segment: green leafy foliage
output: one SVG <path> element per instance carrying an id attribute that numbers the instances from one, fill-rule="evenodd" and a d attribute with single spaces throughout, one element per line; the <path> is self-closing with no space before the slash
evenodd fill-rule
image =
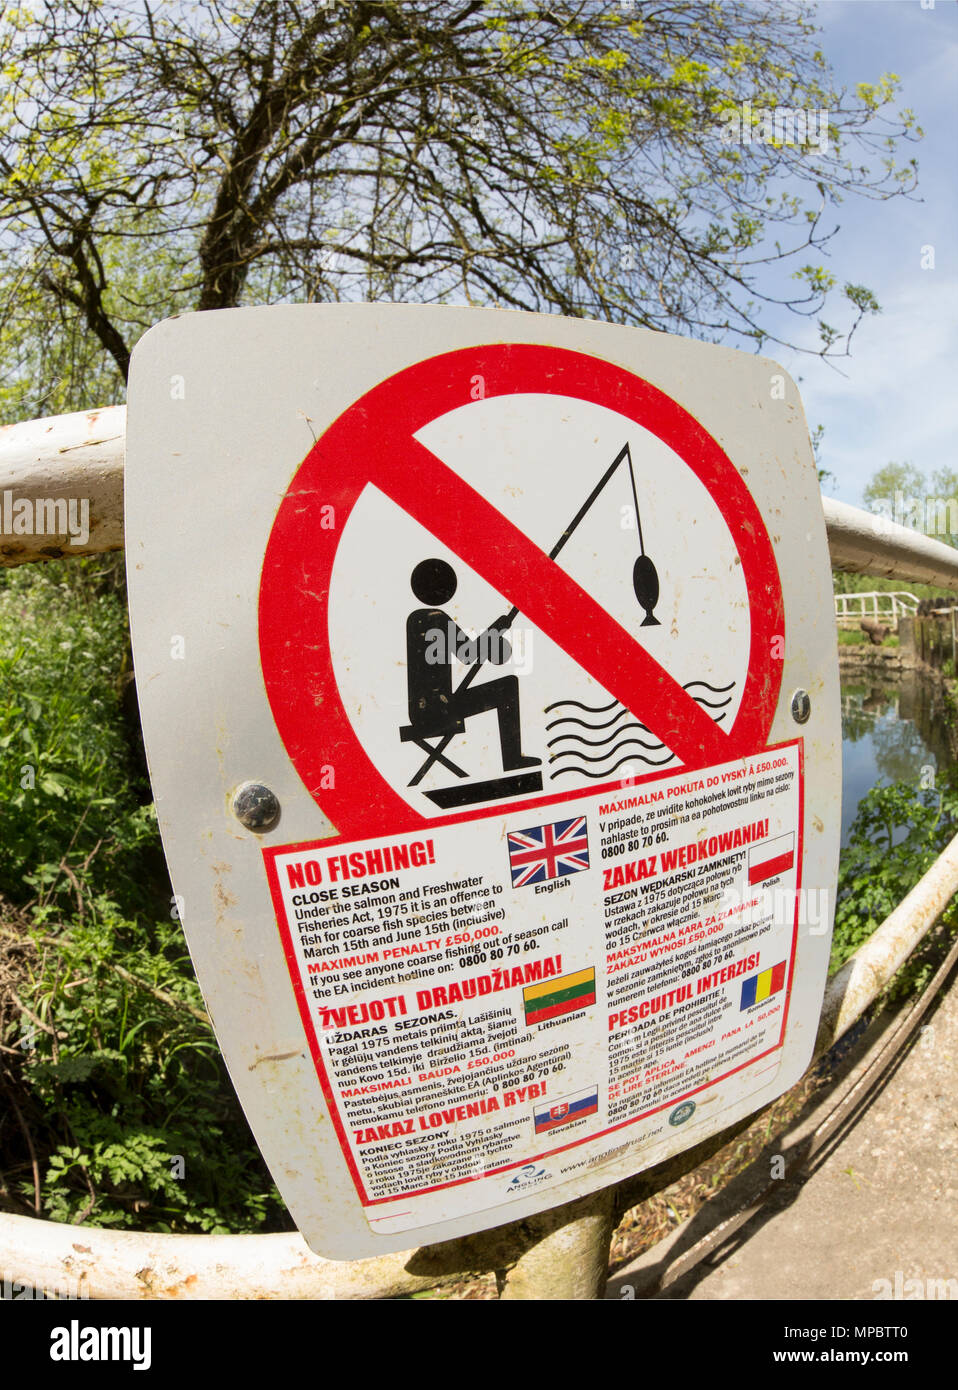
<path id="1" fill-rule="evenodd" d="M 902 782 L 873 788 L 860 803 L 847 846 L 841 857 L 831 962 L 832 971 L 838 969 L 870 936 L 927 871 L 958 830 L 958 789 L 952 776 L 936 789 L 920 789 L 914 783 Z"/>
<path id="2" fill-rule="evenodd" d="M 52 1219 L 162 1231 L 239 1232 L 282 1228 L 290 1224 L 229 1084 L 172 905 L 148 784 L 131 751 L 120 698 L 129 656 L 123 597 L 109 565 L 71 560 L 0 576 L 0 795 L 4 809 L 0 857 L 0 894 L 22 906 L 31 922 L 37 960 L 24 1000 L 37 1022 L 2 1040 L 20 1051 L 18 1105 L 33 1138 L 40 1168 L 39 1209 Z M 7 1185 L 29 1206 L 36 1200 L 30 1163 L 16 1163 L 19 1129 L 3 1128 L 0 1170 L 24 1174 Z"/>
<path id="3" fill-rule="evenodd" d="M 958 472 L 950 468 L 940 468 L 927 477 L 912 464 L 905 462 L 891 462 L 878 469 L 863 490 L 863 502 L 866 509 L 887 520 L 936 538 L 947 544 L 958 547 Z"/>
<path id="4" fill-rule="evenodd" d="M 867 287 L 839 283 L 823 262 L 841 201 L 853 193 L 880 199 L 911 191 L 918 172 L 906 146 L 921 135 L 911 110 L 896 110 L 898 81 L 886 73 L 850 92 L 837 84 L 821 49 L 812 11 L 784 0 L 639 0 L 627 7 L 582 0 L 555 8 L 511 0 L 449 6 L 448 0 L 340 0 L 305 7 L 290 0 L 178 7 L 132 6 L 119 0 L 72 0 L 72 4 L 13 8 L 0 26 L 0 217 L 5 233 L 0 249 L 0 419 L 101 405 L 117 396 L 137 337 L 171 312 L 259 302 L 357 300 L 491 304 L 597 318 L 758 346 L 772 340 L 765 309 L 814 318 L 835 302 L 834 322 L 820 321 L 820 352 L 844 355 L 860 318 L 879 309 Z M 828 113 L 827 140 L 811 141 L 766 128 L 768 111 Z M 794 286 L 781 271 L 801 264 Z"/>
<path id="5" fill-rule="evenodd" d="M 82 868 L 86 892 L 98 893 L 107 885 L 135 880 L 134 865 L 142 868 L 144 845 L 157 843 L 154 819 L 144 774 L 132 765 L 121 715 L 122 671 L 128 661 L 125 610 L 122 597 L 90 561 L 79 561 L 77 571 L 69 575 L 64 565 L 9 571 L 0 581 L 0 798 L 4 807 L 4 832 L 0 840 L 0 892 L 15 901 L 23 899 L 25 886 L 41 901 L 41 917 L 77 905 L 74 877 Z"/>

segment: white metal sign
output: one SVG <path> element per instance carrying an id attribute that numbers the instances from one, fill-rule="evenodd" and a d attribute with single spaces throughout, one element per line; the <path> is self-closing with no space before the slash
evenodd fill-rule
<path id="1" fill-rule="evenodd" d="M 810 1059 L 827 965 L 840 816 L 839 709 L 829 563 L 816 477 L 796 387 L 769 361 L 660 334 L 534 315 L 401 306 L 337 305 L 230 311 L 184 317 L 156 327 L 137 348 L 131 377 L 126 491 L 129 583 L 139 698 L 162 832 L 190 948 L 231 1074 L 266 1159 L 306 1239 L 321 1254 L 344 1259 L 449 1238 L 553 1206 L 654 1164 L 759 1107 L 797 1080 Z"/>

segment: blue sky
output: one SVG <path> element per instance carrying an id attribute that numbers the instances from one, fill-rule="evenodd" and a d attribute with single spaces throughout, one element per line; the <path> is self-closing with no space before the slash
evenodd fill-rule
<path id="1" fill-rule="evenodd" d="M 890 461 L 909 461 L 928 476 L 938 468 L 958 469 L 958 391 L 955 378 L 958 370 L 958 153 L 958 4 L 953 0 L 935 0 L 934 9 L 923 9 L 919 0 L 818 0 L 815 9 L 822 30 L 821 45 L 840 87 L 877 79 L 882 72 L 896 72 L 902 83 L 900 104 L 913 109 L 925 138 L 906 150 L 919 160 L 919 185 L 913 202 L 900 197 L 884 203 L 849 197 L 832 215 L 841 225 L 826 263 L 839 280 L 866 284 L 875 294 L 884 312 L 864 319 L 853 339 L 851 357 L 837 362 L 840 372 L 808 356 L 779 349 L 769 351 L 798 379 L 810 427 L 826 427 L 821 461 L 836 477 L 825 485 L 829 494 L 860 506 L 862 489 L 877 468 Z M 814 346 L 812 325 L 780 320 L 782 336 Z M 921 269 L 922 246 L 934 246 L 935 269 Z M 837 323 L 837 310 L 824 316 Z"/>

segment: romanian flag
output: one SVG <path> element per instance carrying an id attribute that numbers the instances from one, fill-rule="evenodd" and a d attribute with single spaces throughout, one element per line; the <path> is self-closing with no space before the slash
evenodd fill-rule
<path id="1" fill-rule="evenodd" d="M 564 1097 L 559 1100 L 536 1105 L 534 1109 L 534 1127 L 537 1135 L 598 1112 L 598 1087 L 589 1090 L 583 1091 Z"/>
<path id="2" fill-rule="evenodd" d="M 578 1010 L 595 1003 L 595 971 L 594 967 L 523 988 L 523 997 L 526 1025 L 542 1022 Z"/>
<path id="3" fill-rule="evenodd" d="M 794 849 L 794 834 L 790 833 L 753 845 L 749 850 L 748 873 L 748 882 L 750 886 L 773 878 L 792 868 L 795 862 Z"/>
<path id="4" fill-rule="evenodd" d="M 743 981 L 742 983 L 740 1011 L 751 1007 L 783 989 L 786 975 L 786 961 L 782 961 L 774 966 Z"/>

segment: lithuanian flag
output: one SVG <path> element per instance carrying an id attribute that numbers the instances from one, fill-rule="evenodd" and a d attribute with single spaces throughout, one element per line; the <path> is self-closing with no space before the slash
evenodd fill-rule
<path id="1" fill-rule="evenodd" d="M 589 968 L 524 988 L 523 995 L 526 1025 L 542 1022 L 580 1009 L 595 1003 L 595 968 Z"/>
<path id="2" fill-rule="evenodd" d="M 787 963 L 783 961 L 770 968 L 743 981 L 741 991 L 740 1012 L 764 1000 L 784 987 Z"/>

